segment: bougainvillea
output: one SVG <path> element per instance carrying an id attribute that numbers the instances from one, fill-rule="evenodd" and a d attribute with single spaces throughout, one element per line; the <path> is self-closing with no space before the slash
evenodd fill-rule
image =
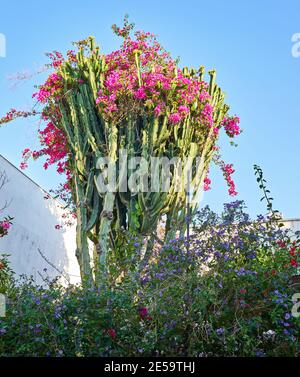
<path id="1" fill-rule="evenodd" d="M 28 118 L 26 117 L 37 115 L 37 113 L 35 110 L 29 111 L 17 111 L 17 110 L 13 108 L 7 112 L 6 115 L 1 118 L 0 119 L 0 126 L 13 120 L 17 118 Z"/>
<path id="2" fill-rule="evenodd" d="M 12 222 L 12 218 L 8 217 L 10 218 L 5 218 L 4 220 L 0 221 L 0 238 L 5 236 L 7 235 L 10 228 L 11 228 Z"/>

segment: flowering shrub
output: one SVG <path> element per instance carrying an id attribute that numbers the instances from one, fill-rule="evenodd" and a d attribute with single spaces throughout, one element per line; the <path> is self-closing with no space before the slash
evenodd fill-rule
<path id="1" fill-rule="evenodd" d="M 9 255 L 7 254 L 0 254 L 0 294 L 5 294 L 8 290 L 12 288 L 14 283 L 13 276 L 13 272 L 10 267 L 8 259 Z"/>
<path id="2" fill-rule="evenodd" d="M 300 319 L 292 316 L 292 296 L 300 287 L 295 279 L 300 258 L 300 239 L 279 228 L 275 222 L 261 216 L 252 221 L 245 212 L 243 202 L 238 201 L 226 205 L 220 217 L 207 207 L 198 212 L 193 221 L 193 231 L 190 239 L 178 238 L 162 245 L 156 256 L 141 273 L 133 268 L 116 283 L 100 288 L 86 288 L 71 286 L 65 289 L 55 283 L 50 283 L 49 288 L 37 287 L 30 281 L 25 281 L 10 290 L 7 317 L 0 320 L 0 355 L 67 356 L 184 356 L 299 356 Z M 127 245 L 137 249 L 141 244 Z M 189 240 L 189 252 L 186 246 Z"/>
<path id="3" fill-rule="evenodd" d="M 10 228 L 12 224 L 12 218 L 8 217 L 1 221 L 0 222 L 0 238 L 5 236 L 7 235 Z"/>
<path id="4" fill-rule="evenodd" d="M 0 208 L 0 216 L 1 216 L 0 221 L 0 238 L 1 238 L 7 235 L 9 230 L 11 227 L 13 218 L 9 216 L 8 216 L 1 220 L 2 216 L 1 215 L 3 211 L 7 208 L 8 203 L 6 201 L 3 205 L 3 202 Z M 0 169 L 0 191 L 3 187 L 8 181 L 5 171 L 1 171 Z"/>

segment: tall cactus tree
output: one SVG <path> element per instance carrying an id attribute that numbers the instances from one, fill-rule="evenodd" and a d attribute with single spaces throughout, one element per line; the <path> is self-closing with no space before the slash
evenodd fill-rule
<path id="1" fill-rule="evenodd" d="M 165 219 L 165 239 L 171 239 L 179 228 L 183 234 L 185 227 L 187 191 L 192 193 L 191 212 L 197 209 L 197 198 L 202 189 L 215 150 L 220 128 L 224 127 L 230 138 L 239 133 L 238 119 L 226 116 L 229 108 L 224 102 L 224 94 L 215 82 L 215 71 L 209 71 L 209 83 L 204 82 L 204 67 L 198 70 L 179 67 L 161 47 L 150 33 L 136 32 L 134 40 L 130 36 L 132 26 L 126 19 L 123 30 L 113 26 L 115 32 L 125 39 L 120 49 L 108 55 L 102 54 L 93 37 L 76 43 L 77 53 L 69 51 L 65 60 L 57 51 L 50 56 L 55 70 L 35 95 L 43 105 L 42 116 L 47 123 L 45 130 L 41 131 L 42 151 L 33 152 L 33 157 L 48 156 L 48 163 L 57 163 L 60 170 L 68 173 L 67 189 L 70 193 L 76 210 L 77 224 L 77 247 L 76 254 L 80 267 L 82 279 L 90 281 L 97 280 L 108 270 L 107 260 L 109 253 L 115 250 L 115 239 L 123 228 L 144 239 L 141 261 L 143 267 L 151 256 L 157 225 Z M 99 187 L 98 175 L 102 170 L 101 159 L 107 158 L 110 163 L 116 163 L 117 183 L 133 181 L 137 169 L 126 164 L 119 154 L 121 150 L 126 151 L 128 162 L 133 157 L 141 157 L 149 163 L 154 158 L 176 159 L 165 179 L 169 181 L 169 189 L 165 192 L 157 190 L 120 190 L 118 184 L 115 190 L 105 191 Z M 179 161 L 193 161 L 190 167 L 189 188 L 185 183 L 185 175 L 180 173 Z M 94 245 L 94 255 L 90 256 L 90 240 Z M 198 156 L 198 164 L 194 163 Z"/>

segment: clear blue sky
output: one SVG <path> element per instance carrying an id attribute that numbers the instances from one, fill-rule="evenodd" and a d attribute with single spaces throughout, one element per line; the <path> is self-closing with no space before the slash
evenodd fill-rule
<path id="1" fill-rule="evenodd" d="M 181 64 L 197 67 L 201 65 L 216 69 L 218 82 L 227 94 L 227 101 L 231 106 L 231 112 L 239 115 L 244 133 L 238 138 L 239 148 L 233 148 L 228 145 L 228 138 L 222 137 L 223 156 L 226 161 L 233 162 L 236 168 L 235 178 L 240 199 L 245 200 L 251 214 L 264 213 L 266 208 L 259 202 L 260 195 L 253 172 L 253 164 L 257 163 L 262 167 L 275 200 L 275 207 L 284 213 L 285 217 L 300 217 L 300 205 L 299 194 L 300 184 L 299 153 L 300 131 L 300 58 L 294 58 L 291 53 L 292 44 L 291 38 L 294 33 L 300 32 L 300 1 L 260 0 L 251 1 L 231 0 L 218 0 L 212 1 L 190 0 L 183 1 L 159 0 L 143 1 L 137 0 L 87 0 L 83 2 L 67 0 L 36 1 L 32 0 L 24 2 L 12 0 L 1 3 L 0 33 L 5 34 L 7 41 L 7 58 L 0 58 L 0 115 L 13 106 L 21 109 L 30 107 L 33 85 L 41 83 L 43 76 L 39 76 L 11 90 L 7 77 L 23 70 L 33 71 L 47 62 L 43 52 L 55 50 L 64 51 L 71 47 L 71 41 L 82 39 L 89 35 L 95 35 L 103 51 L 108 52 L 118 47 L 120 41 L 113 34 L 110 27 L 113 23 L 121 23 L 125 13 L 129 13 L 130 19 L 136 23 L 136 28 L 157 33 L 160 42 L 174 57 L 181 56 Z M 38 143 L 35 137 L 36 120 L 19 120 L 0 129 L 0 153 L 18 166 L 20 161 L 20 151 L 27 147 L 36 148 Z M 212 190 L 205 194 L 204 203 L 217 210 L 221 209 L 223 203 L 230 200 L 225 184 L 217 168 L 212 168 Z M 59 181 L 53 171 L 44 172 L 40 163 L 32 162 L 26 173 L 47 190 Z"/>

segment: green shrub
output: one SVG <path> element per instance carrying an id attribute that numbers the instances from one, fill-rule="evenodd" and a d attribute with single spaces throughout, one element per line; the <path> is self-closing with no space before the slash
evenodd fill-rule
<path id="1" fill-rule="evenodd" d="M 22 279 L 6 292 L 9 299 L 6 317 L 0 320 L 0 355 L 29 356 L 185 356 L 299 356 L 299 339 L 300 319 L 292 316 L 292 296 L 298 289 L 294 284 L 299 258 L 299 238 L 291 239 L 287 231 L 281 230 L 273 221 L 260 217 L 254 222 L 244 213 L 242 201 L 226 205 L 223 215 L 218 216 L 206 208 L 197 214 L 190 239 L 179 238 L 162 246 L 153 260 L 140 272 L 132 266 L 118 283 L 104 285 L 100 288 L 73 286 L 65 288 L 54 281 L 43 287 L 37 286 L 29 279 Z M 133 239 L 128 247 L 138 253 L 139 244 Z"/>

